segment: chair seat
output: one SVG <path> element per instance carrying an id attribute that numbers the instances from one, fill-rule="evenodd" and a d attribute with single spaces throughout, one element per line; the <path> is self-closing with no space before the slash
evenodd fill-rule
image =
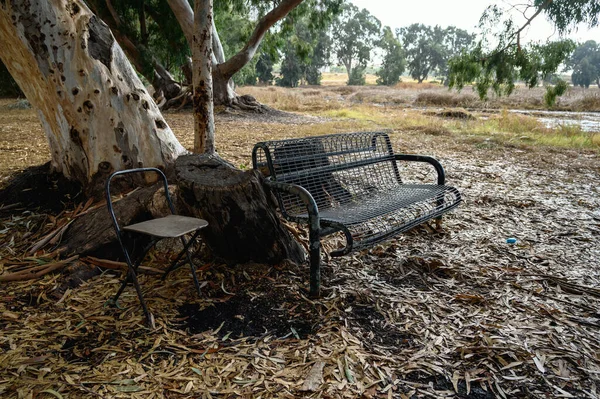
<path id="1" fill-rule="evenodd" d="M 149 220 L 123 227 L 123 230 L 149 235 L 162 238 L 174 238 L 179 237 L 205 227 L 208 225 L 208 222 L 202 219 L 178 215 L 169 215 L 165 217 Z"/>

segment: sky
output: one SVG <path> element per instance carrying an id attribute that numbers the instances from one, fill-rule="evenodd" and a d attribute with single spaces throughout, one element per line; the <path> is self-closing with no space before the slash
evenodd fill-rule
<path id="1" fill-rule="evenodd" d="M 496 2 L 483 0 L 411 0 L 407 1 L 397 0 L 351 0 L 358 8 L 365 8 L 385 25 L 390 26 L 392 30 L 415 23 L 422 23 L 426 25 L 455 26 L 473 33 L 477 33 L 477 26 L 482 13 L 487 7 Z M 558 34 L 554 30 L 551 24 L 547 22 L 544 16 L 540 15 L 532 22 L 532 26 L 525 33 L 522 42 L 555 40 L 559 38 Z M 585 26 L 580 26 L 578 31 L 568 36 L 576 41 L 595 40 L 600 41 L 600 28 L 589 29 Z"/>

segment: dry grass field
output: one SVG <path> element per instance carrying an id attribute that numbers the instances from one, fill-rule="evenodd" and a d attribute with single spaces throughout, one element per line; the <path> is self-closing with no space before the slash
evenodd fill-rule
<path id="1" fill-rule="evenodd" d="M 217 147 L 219 154 L 243 169 L 249 168 L 251 150 L 255 142 L 271 139 L 364 130 L 387 130 L 397 151 L 436 156 L 446 168 L 447 183 L 460 189 L 465 201 L 445 218 L 442 232 L 424 224 L 376 248 L 340 258 L 324 257 L 323 298 L 311 301 L 306 295 L 307 265 L 240 265 L 229 267 L 200 257 L 199 277 L 203 286 L 203 298 L 196 297 L 189 273 L 182 269 L 163 282 L 154 273 L 168 262 L 169 254 L 154 252 L 140 280 L 158 328 L 146 330 L 134 291 L 127 288 L 118 310 L 103 306 L 117 288 L 119 275 L 108 270 L 79 286 L 57 293 L 62 274 L 57 273 L 38 280 L 0 284 L 0 396 L 8 398 L 432 398 L 598 398 L 600 391 L 600 247 L 600 135 L 571 126 L 548 127 L 535 116 L 512 113 L 505 109 L 535 106 L 535 92 L 519 92 L 512 100 L 494 99 L 484 105 L 467 91 L 457 95 L 437 86 L 402 83 L 397 88 L 329 86 L 292 89 L 273 87 L 239 89 L 273 107 L 291 113 L 272 116 L 228 113 L 217 116 Z M 53 214 L 15 207 L 0 214 L 0 274 L 51 261 L 51 247 L 30 253 L 30 247 L 79 214 L 81 207 Z M 15 100 L 1 100 L 0 105 L 0 177 L 4 182 L 21 169 L 48 161 L 48 149 L 34 111 L 7 109 Z M 189 149 L 193 143 L 192 114 L 169 112 L 164 116 L 180 141 Z M 574 90 L 558 105 L 570 110 L 583 105 L 594 109 L 596 90 L 583 93 Z M 417 165 L 401 165 L 405 182 L 433 182 L 433 171 Z M 306 230 L 290 223 L 289 228 L 305 243 Z M 331 251 L 338 244 L 335 239 L 323 243 Z M 509 236 L 518 240 L 508 245 Z"/>
<path id="2" fill-rule="evenodd" d="M 322 78 L 321 84 L 325 86 L 338 86 L 347 84 L 348 78 L 347 73 L 335 73 L 323 73 Z M 377 77 L 371 74 L 367 74 L 365 79 L 367 85 L 372 85 L 376 84 Z"/>

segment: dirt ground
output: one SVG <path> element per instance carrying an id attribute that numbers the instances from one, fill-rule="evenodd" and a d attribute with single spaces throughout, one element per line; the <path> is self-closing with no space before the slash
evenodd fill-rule
<path id="1" fill-rule="evenodd" d="M 156 319 L 157 330 L 143 328 L 142 313 L 133 289 L 127 289 L 117 310 L 104 305 L 118 287 L 118 274 L 108 271 L 57 296 L 60 274 L 49 275 L 40 280 L 0 284 L 0 395 L 9 398 L 232 398 L 236 397 L 379 398 L 457 397 L 462 398 L 546 398 L 551 397 L 596 398 L 600 396 L 600 246 L 600 154 L 596 151 L 523 146 L 482 135 L 391 129 L 390 134 L 396 151 L 434 155 L 446 168 L 447 183 L 460 189 L 465 202 L 445 218 L 442 233 L 424 225 L 370 250 L 331 260 L 327 256 L 323 274 L 324 296 L 316 301 L 304 296 L 309 274 L 307 265 L 241 265 L 231 268 L 204 260 L 199 275 L 205 296 L 196 297 L 190 274 L 182 269 L 163 282 L 150 272 L 141 276 L 141 284 Z M 313 117 L 269 120 L 230 116 L 217 119 L 218 149 L 222 156 L 247 169 L 253 144 L 266 139 L 353 130 L 353 122 Z M 44 139 L 33 112 L 24 110 L 12 116 L 0 113 L 0 174 L 3 179 L 23 167 L 41 163 L 48 157 Z M 32 239 L 45 236 L 54 216 L 16 209 L 0 219 L 0 272 L 44 260 L 26 253 Z M 192 114 L 166 114 L 166 118 L 182 143 L 191 148 Z M 406 181 L 433 181 L 434 173 L 422 166 L 402 165 Z M 162 268 L 167 261 L 161 253 L 152 254 L 149 271 Z M 324 248 L 334 248 L 336 241 L 325 241 Z M 516 244 L 507 244 L 507 238 L 516 238 Z"/>

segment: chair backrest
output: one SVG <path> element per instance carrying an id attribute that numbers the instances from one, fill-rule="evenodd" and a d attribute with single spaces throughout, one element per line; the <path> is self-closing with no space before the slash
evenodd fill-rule
<path id="1" fill-rule="evenodd" d="M 111 196 L 111 182 L 115 177 L 132 174 L 140 174 L 148 172 L 156 173 L 162 180 L 166 199 L 170 210 L 173 215 L 175 211 L 168 188 L 168 182 L 164 173 L 158 168 L 149 167 L 147 168 L 140 168 L 124 170 L 115 172 L 109 176 L 106 183 L 106 187 L 105 191 L 108 210 L 112 219 L 115 230 L 119 239 L 121 239 L 121 230 L 117 218 L 115 214 Z"/>
<path id="2" fill-rule="evenodd" d="M 389 136 L 381 132 L 361 132 L 262 142 L 255 145 L 253 152 L 253 167 L 260 170 L 272 180 L 300 185 L 311 193 L 320 210 L 359 200 L 377 191 L 397 187 L 401 180 Z M 277 193 L 280 209 L 287 215 L 301 214 L 305 212 L 304 206 L 297 197 L 283 193 Z"/>

